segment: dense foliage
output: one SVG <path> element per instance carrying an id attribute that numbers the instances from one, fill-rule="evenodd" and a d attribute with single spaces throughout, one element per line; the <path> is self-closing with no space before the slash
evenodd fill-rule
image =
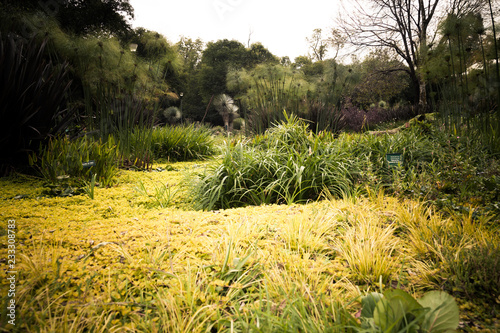
<path id="1" fill-rule="evenodd" d="M 345 200 L 325 200 L 304 205 L 266 205 L 220 211 L 197 212 L 189 210 L 181 181 L 188 173 L 208 166 L 203 162 L 155 165 L 155 172 L 122 171 L 115 186 L 108 188 L 96 187 L 92 197 L 90 191 L 78 195 L 55 197 L 47 192 L 39 180 L 22 176 L 0 179 L 2 190 L 0 208 L 4 218 L 16 221 L 16 327 L 7 326 L 3 312 L 0 320 L 1 326 L 18 332 L 44 330 L 85 332 L 90 330 L 143 332 L 180 330 L 198 332 L 236 329 L 272 332 L 329 332 L 377 332 L 391 324 L 404 328 L 428 327 L 430 321 L 457 328 L 457 308 L 449 294 L 453 295 L 459 307 L 461 329 L 473 331 L 498 330 L 500 318 L 495 298 L 499 291 L 498 233 L 487 216 L 440 213 L 420 202 L 369 191 L 366 196 L 353 196 Z M 8 301 L 9 280 L 3 278 L 0 283 L 2 304 Z M 8 229 L 1 227 L 0 244 L 8 244 Z M 0 255 L 7 257 L 7 247 L 1 246 Z M 7 270 L 8 261 L 0 261 L 0 267 Z M 427 293 L 429 289 L 446 291 Z"/>
<path id="2" fill-rule="evenodd" d="M 233 99 L 241 118 L 233 121 L 247 133 L 262 133 L 278 121 L 283 121 L 283 109 L 309 121 L 309 128 L 317 133 L 326 130 L 337 133 L 343 130 L 364 131 L 386 121 L 407 120 L 422 110 L 411 103 L 417 99 L 415 84 L 408 74 L 411 70 L 396 55 L 381 49 L 375 49 L 362 60 L 354 58 L 348 66 L 340 62 L 338 51 L 347 40 L 334 28 L 330 37 L 321 35 L 321 29 L 316 29 L 310 41 L 315 56 L 301 56 L 294 59 L 278 59 L 259 42 L 246 46 L 235 40 L 221 40 L 207 43 L 183 37 L 175 46 L 158 33 L 142 28 L 131 30 L 127 20 L 133 16 L 133 10 L 128 1 L 68 1 L 53 7 L 34 1 L 20 2 L 4 1 L 0 6 L 2 36 L 29 41 L 30 45 L 47 44 L 37 59 L 30 60 L 30 66 L 43 68 L 45 61 L 55 68 L 64 68 L 66 78 L 72 80 L 72 89 L 57 89 L 64 98 L 58 107 L 49 108 L 57 114 L 65 110 L 62 122 L 39 132 L 42 140 L 69 127 L 69 133 L 76 136 L 83 132 L 96 132 L 105 141 L 109 131 L 127 131 L 140 123 L 128 123 L 127 128 L 107 125 L 114 101 L 121 101 L 125 97 L 137 101 L 136 118 L 142 113 L 147 113 L 147 125 L 201 121 L 217 125 L 229 124 L 218 111 L 215 103 L 217 96 L 226 95 Z M 428 100 L 431 110 L 440 112 L 448 130 L 460 135 L 463 130 L 476 130 L 482 143 L 494 150 L 499 146 L 498 129 L 499 123 L 496 109 L 500 94 L 496 86 L 499 79 L 494 31 L 488 26 L 485 12 L 471 10 L 467 12 L 452 12 L 440 23 L 435 44 L 429 45 L 425 68 L 419 68 L 426 83 Z M 47 128 L 42 120 L 50 117 L 31 117 L 31 128 Z M 338 50 L 330 60 L 326 58 L 328 46 Z M 36 83 L 36 77 L 18 77 L 27 84 Z M 4 164 L 16 159 L 11 151 L 4 156 Z M 54 94 L 39 88 L 37 95 Z M 130 43 L 138 46 L 135 53 L 130 51 Z M 64 116 L 75 115 L 73 124 Z M 12 129 L 21 132 L 19 121 Z M 25 104 L 34 105 L 38 103 L 25 99 Z M 3 89 L 6 99 L 12 94 Z M 47 95 L 46 101 L 54 100 L 54 96 Z M 21 42 L 17 41 L 13 45 L 20 49 Z M 135 160 L 135 155 L 123 159 Z"/>
<path id="3" fill-rule="evenodd" d="M 389 191 L 397 195 L 426 198 L 439 206 L 455 210 L 467 210 L 469 205 L 479 204 L 490 212 L 500 213 L 499 198 L 498 158 L 472 136 L 468 137 L 451 136 L 432 125 L 432 121 L 415 119 L 393 132 L 373 132 L 369 135 L 343 134 L 337 137 L 328 132 L 310 133 L 305 123 L 293 116 L 260 136 L 256 136 L 252 141 L 236 141 L 229 143 L 222 157 L 222 161 L 198 176 L 193 183 L 193 200 L 199 208 L 207 210 L 240 206 L 276 203 L 302 203 L 317 199 L 326 194 L 344 198 L 363 192 L 366 185 L 374 189 L 387 187 Z M 391 153 L 401 153 L 404 163 L 400 168 L 390 168 L 385 156 Z"/>
<path id="4" fill-rule="evenodd" d="M 69 128 L 72 123 L 74 111 L 68 110 L 67 97 L 70 88 L 71 82 L 67 63 L 55 64 L 44 55 L 47 45 L 47 41 L 28 43 L 0 33 L 0 116 L 2 120 L 0 124 L 0 158 L 2 165 L 8 165 L 19 159 L 26 163 L 27 151 L 36 151 L 40 143 L 44 143 L 47 138 Z"/>
<path id="5" fill-rule="evenodd" d="M 259 42 L 246 46 L 237 41 L 224 39 L 207 43 L 184 37 L 175 45 L 153 30 L 129 28 L 133 10 L 128 0 L 38 1 L 0 1 L 0 171 L 11 176 L 1 178 L 0 216 L 17 227 L 0 227 L 0 266 L 3 272 L 16 268 L 16 331 L 59 331 L 201 332 L 226 331 L 289 332 L 440 332 L 458 329 L 499 330 L 500 250 L 498 233 L 500 210 L 500 73 L 497 36 L 481 11 L 451 12 L 437 26 L 435 44 L 411 45 L 418 63 L 409 65 L 395 54 L 378 49 L 346 65 L 336 55 L 347 40 L 335 28 L 326 40 L 316 28 L 310 40 L 313 55 L 279 59 Z M 4 278 L 0 282 L 0 331 L 5 329 L 8 297 L 12 284 Z M 11 240 L 16 240 L 16 262 L 11 264 Z M 13 173 L 30 166 L 36 177 Z M 388 163 L 388 153 L 402 157 L 399 164 Z M 338 48 L 333 58 L 326 58 L 328 45 Z"/>

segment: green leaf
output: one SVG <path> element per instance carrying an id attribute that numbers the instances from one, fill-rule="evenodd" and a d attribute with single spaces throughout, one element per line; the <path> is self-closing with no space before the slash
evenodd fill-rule
<path id="1" fill-rule="evenodd" d="M 383 332 L 399 331 L 402 327 L 407 331 L 409 330 L 412 324 L 416 324 L 416 320 L 420 311 L 424 308 L 410 295 L 406 291 L 396 289 L 394 290 L 388 290 L 384 292 L 384 297 L 377 303 L 373 314 L 375 322 L 375 324 L 381 328 Z"/>
<path id="2" fill-rule="evenodd" d="M 376 305 L 383 296 L 382 294 L 375 292 L 373 292 L 362 298 L 361 303 L 362 303 L 362 307 L 361 316 L 364 318 L 373 318 L 373 315 Z"/>
<path id="3" fill-rule="evenodd" d="M 453 297 L 444 292 L 438 291 L 432 291 L 425 294 L 418 302 L 424 307 L 431 309 L 425 316 L 421 326 L 422 329 L 427 332 L 444 332 L 453 331 L 459 326 L 459 309 Z"/>

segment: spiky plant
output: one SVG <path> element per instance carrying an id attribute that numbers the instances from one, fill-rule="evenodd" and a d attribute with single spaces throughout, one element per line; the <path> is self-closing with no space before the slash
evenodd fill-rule
<path id="1" fill-rule="evenodd" d="M 182 117 L 182 114 L 178 107 L 170 107 L 166 109 L 161 112 L 163 122 L 172 125 L 177 123 L 181 121 Z"/>
<path id="2" fill-rule="evenodd" d="M 3 166 L 19 162 L 26 162 L 29 151 L 36 151 L 40 143 L 50 136 L 63 132 L 70 124 L 74 113 L 67 108 L 66 99 L 71 83 L 68 73 L 68 63 L 55 64 L 46 57 L 46 51 L 47 39 L 40 43 L 35 40 L 25 41 L 16 38 L 12 35 L 6 36 L 0 35 L 0 116 L 2 120 L 0 127 L 0 159 Z"/>
<path id="3" fill-rule="evenodd" d="M 217 95 L 214 101 L 214 106 L 223 119 L 225 127 L 228 132 L 233 132 L 233 123 L 234 119 L 238 118 L 239 116 L 238 112 L 239 108 L 235 103 L 235 101 L 229 96 L 225 94 Z"/>

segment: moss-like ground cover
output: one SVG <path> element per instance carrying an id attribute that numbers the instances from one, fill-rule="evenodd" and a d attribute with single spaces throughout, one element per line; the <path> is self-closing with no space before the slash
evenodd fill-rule
<path id="1" fill-rule="evenodd" d="M 188 210 L 186 194 L 180 184 L 189 172 L 203 169 L 210 162 L 190 162 L 155 166 L 153 172 L 121 171 L 117 185 L 110 188 L 96 188 L 94 199 L 81 195 L 61 198 L 46 196 L 41 181 L 21 176 L 0 180 L 0 268 L 3 274 L 13 270 L 17 271 L 15 286 L 15 326 L 1 321 L 0 331 L 36 332 L 122 332 L 208 332 L 212 331 L 311 332 L 344 331 L 360 308 L 359 297 L 369 291 L 399 287 L 416 296 L 429 289 L 446 288 L 447 279 L 453 279 L 447 255 L 453 251 L 458 255 L 463 250 L 498 243 L 499 237 L 483 227 L 483 221 L 464 216 L 442 216 L 418 202 L 401 200 L 368 191 L 368 197 L 339 200 L 325 200 L 305 205 L 269 205 L 204 212 Z M 498 310 L 492 303 L 472 302 L 457 288 L 456 293 L 461 310 L 461 328 L 465 330 L 495 331 L 500 327 Z M 15 219 L 15 265 L 9 268 L 7 223 Z M 6 318 L 10 282 L 1 278 L 2 320 Z"/>

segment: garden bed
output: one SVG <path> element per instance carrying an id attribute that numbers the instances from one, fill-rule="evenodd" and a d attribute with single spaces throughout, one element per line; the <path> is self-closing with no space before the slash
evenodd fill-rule
<path id="1" fill-rule="evenodd" d="M 347 327 L 361 308 L 359 297 L 369 292 L 398 288 L 418 296 L 429 290 L 443 288 L 456 295 L 461 311 L 461 328 L 468 330 L 495 330 L 499 328 L 499 316 L 493 299 L 484 304 L 473 299 L 482 297 L 481 292 L 460 284 L 459 267 L 478 270 L 466 265 L 469 248 L 488 248 L 487 244 L 498 244 L 498 236 L 485 227 L 485 221 L 459 216 L 444 217 L 418 202 L 398 199 L 370 191 L 367 196 L 340 200 L 332 199 L 301 205 L 268 205 L 211 211 L 193 211 L 186 205 L 187 195 L 180 185 L 190 171 L 202 171 L 209 162 L 185 162 L 165 165 L 155 165 L 152 172 L 120 171 L 117 185 L 110 188 L 96 188 L 93 200 L 85 194 L 65 197 L 47 196 L 41 180 L 19 176 L 1 180 L 0 215 L 3 221 L 15 220 L 16 261 L 14 268 L 18 273 L 15 287 L 16 327 L 0 324 L 1 330 L 34 331 L 163 331 L 170 332 L 240 331 L 257 330 L 269 332 L 295 331 L 322 332 Z M 7 261 L 7 228 L 0 230 L 0 264 L 2 272 L 10 271 Z M 6 305 L 9 281 L 2 279 L 0 292 Z M 170 191 L 167 201 L 158 200 L 162 185 Z M 464 254 L 462 264 L 449 254 Z"/>

